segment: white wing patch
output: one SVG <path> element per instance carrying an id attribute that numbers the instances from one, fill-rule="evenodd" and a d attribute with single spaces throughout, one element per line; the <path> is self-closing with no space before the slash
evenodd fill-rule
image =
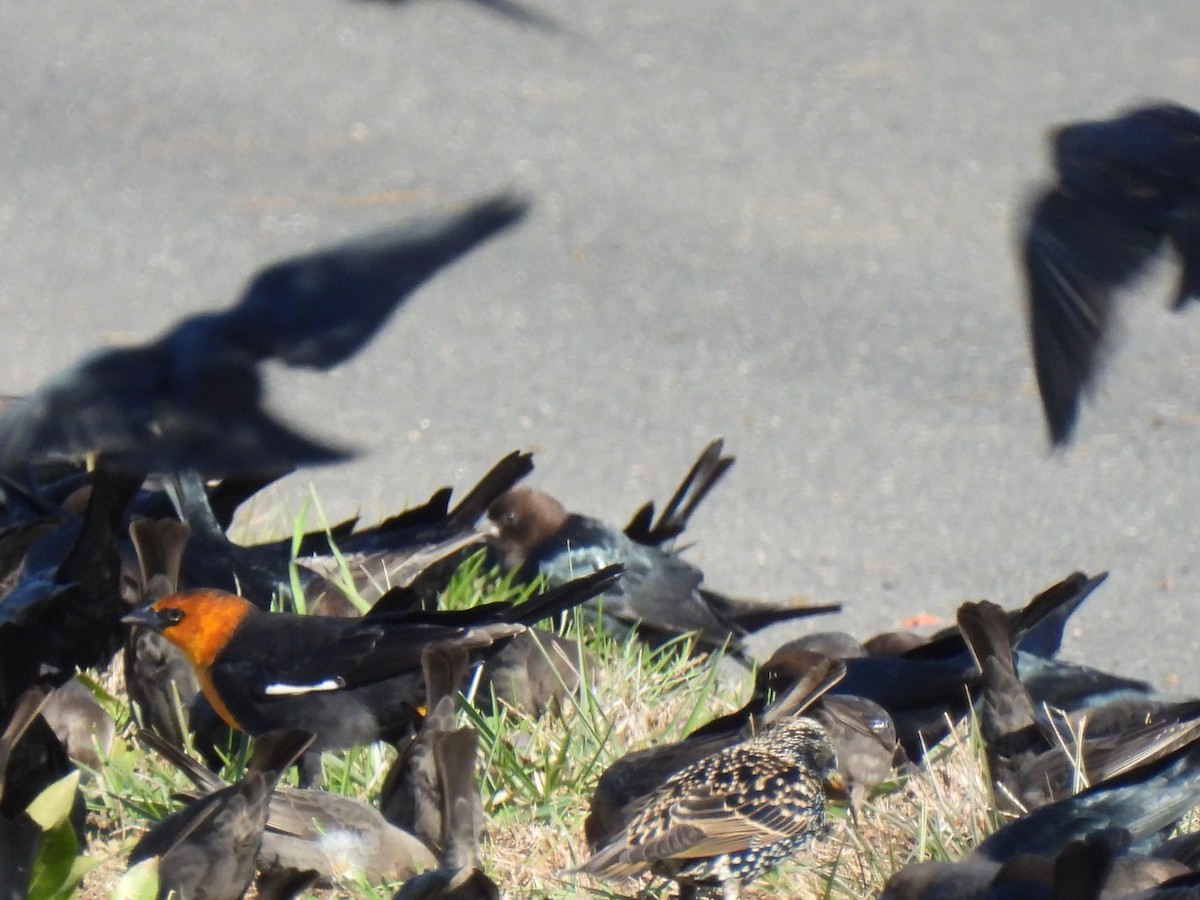
<path id="1" fill-rule="evenodd" d="M 265 687 L 265 696 L 288 696 L 301 695 L 313 692 L 333 691 L 345 688 L 345 681 L 339 677 L 334 677 L 316 683 L 304 684 L 272 683 Z"/>

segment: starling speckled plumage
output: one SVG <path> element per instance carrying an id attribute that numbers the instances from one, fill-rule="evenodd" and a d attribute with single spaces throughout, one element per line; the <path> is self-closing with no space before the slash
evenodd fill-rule
<path id="1" fill-rule="evenodd" d="M 576 870 L 604 878 L 632 877 L 646 871 L 678 881 L 682 896 L 694 896 L 697 891 L 718 892 L 727 900 L 738 897 L 743 886 L 789 858 L 825 830 L 827 791 L 843 792 L 834 748 L 819 723 L 804 717 L 793 717 L 774 724 L 752 738 L 697 761 L 678 772 L 645 799 L 641 809 L 622 832 Z"/>
<path id="2" fill-rule="evenodd" d="M 658 744 L 630 752 L 614 762 L 599 778 L 590 802 L 590 812 L 583 825 L 589 849 L 595 853 L 617 838 L 639 814 L 646 798 L 686 767 L 745 741 L 776 723 L 804 714 L 819 718 L 809 710 L 846 673 L 843 663 L 815 654 L 791 651 L 777 654 L 758 671 L 753 695 L 742 708 L 696 728 L 680 741 Z M 842 763 L 840 749 L 835 742 L 835 754 Z"/>

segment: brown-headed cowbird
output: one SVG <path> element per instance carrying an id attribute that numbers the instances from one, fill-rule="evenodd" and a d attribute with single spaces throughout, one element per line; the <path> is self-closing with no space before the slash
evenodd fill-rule
<path id="1" fill-rule="evenodd" d="M 605 617 L 624 627 L 636 627 L 640 633 L 652 637 L 694 633 L 705 646 L 735 646 L 746 631 L 776 621 L 841 610 L 838 604 L 774 606 L 760 602 L 749 603 L 702 588 L 704 573 L 675 553 L 638 543 L 619 530 L 593 518 L 568 512 L 560 502 L 544 492 L 518 486 L 495 501 L 487 512 L 499 531 L 492 543 L 499 550 L 507 567 L 517 570 L 519 579 L 530 581 L 541 575 L 552 585 L 608 564 L 624 564 L 627 570 L 626 576 L 597 602 Z"/>

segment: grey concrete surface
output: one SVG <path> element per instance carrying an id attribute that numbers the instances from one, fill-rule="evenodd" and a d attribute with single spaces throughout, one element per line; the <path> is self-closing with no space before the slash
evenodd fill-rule
<path id="1" fill-rule="evenodd" d="M 506 187 L 525 191 L 537 205 L 529 221 L 429 284 L 358 359 L 329 376 L 273 372 L 273 404 L 317 433 L 358 445 L 360 461 L 292 478 L 281 497 L 294 510 L 312 481 L 330 515 L 381 516 L 445 483 L 465 485 L 510 448 L 537 450 L 534 480 L 573 508 L 622 522 L 645 497 L 665 497 L 707 439 L 722 434 L 739 462 L 694 524 L 695 555 L 716 588 L 747 594 L 841 600 L 848 611 L 835 623 L 863 635 L 923 611 L 946 617 L 967 597 L 1015 603 L 1075 568 L 1114 573 L 1075 622 L 1067 654 L 1194 692 L 1200 520 L 1199 314 L 1168 314 L 1164 271 L 1123 304 L 1123 337 L 1069 453 L 1048 453 L 1029 362 L 1013 237 L 1034 183 L 1045 173 L 1044 128 L 1065 119 L 1105 116 L 1138 99 L 1163 97 L 1200 105 L 1200 6 L 1192 0 L 1070 2 L 913 0 L 846 2 L 528 0 L 561 30 L 521 27 L 468 0 L 217 0 L 201 4 L 6 0 L 0 7 L 0 391 L 22 393 L 98 344 L 147 339 L 185 313 L 231 302 L 255 267 L 279 257 Z"/>

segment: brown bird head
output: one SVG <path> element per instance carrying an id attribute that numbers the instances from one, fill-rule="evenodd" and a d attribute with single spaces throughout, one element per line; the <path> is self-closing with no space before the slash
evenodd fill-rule
<path id="1" fill-rule="evenodd" d="M 125 616 L 122 621 L 158 631 L 170 642 L 180 649 L 194 666 L 205 670 L 211 664 L 242 621 L 256 609 L 252 604 L 239 596 L 214 589 L 197 589 L 172 594 Z"/>
<path id="2" fill-rule="evenodd" d="M 544 541 L 552 537 L 566 524 L 569 514 L 560 502 L 546 493 L 525 487 L 517 487 L 500 496 L 488 507 L 487 516 L 497 526 L 498 535 L 493 542 L 504 555 L 506 565 L 511 568 L 519 567 L 531 552 Z"/>

